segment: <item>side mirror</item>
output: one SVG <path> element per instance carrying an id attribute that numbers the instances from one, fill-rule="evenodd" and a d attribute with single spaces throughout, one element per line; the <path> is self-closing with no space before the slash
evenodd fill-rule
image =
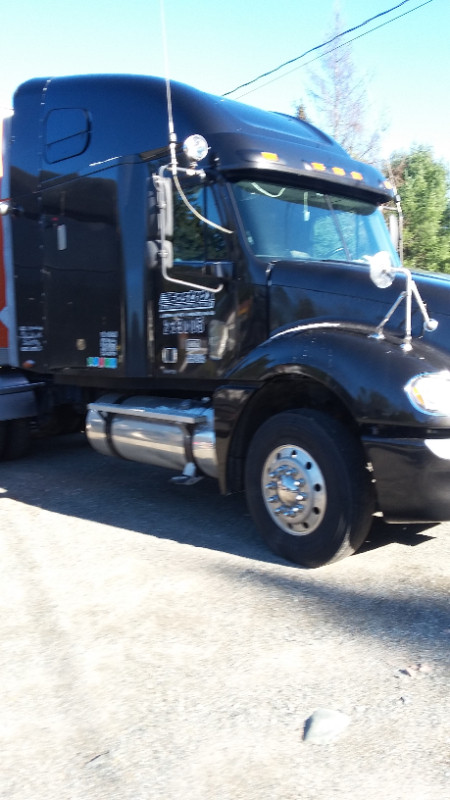
<path id="1" fill-rule="evenodd" d="M 400 236 L 398 215 L 394 214 L 390 214 L 389 219 L 389 231 L 391 240 L 394 247 L 396 251 L 398 251 Z"/>
<path id="2" fill-rule="evenodd" d="M 172 242 L 174 227 L 172 180 L 160 175 L 153 176 L 154 192 L 150 193 L 149 199 L 148 216 L 148 239 L 157 243 L 157 247 L 159 254 L 162 268 L 164 273 L 173 266 L 173 249 Z"/>
<path id="3" fill-rule="evenodd" d="M 172 179 L 154 175 L 153 180 L 155 191 L 151 193 L 149 197 L 148 220 L 149 239 L 157 239 L 172 238 L 174 229 L 173 212 L 173 194 Z"/>

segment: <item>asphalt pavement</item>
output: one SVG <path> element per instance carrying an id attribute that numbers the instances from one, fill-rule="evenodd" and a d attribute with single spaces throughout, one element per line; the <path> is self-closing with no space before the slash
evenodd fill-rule
<path id="1" fill-rule="evenodd" d="M 244 496 L 220 497 L 214 481 L 206 479 L 190 487 L 171 484 L 169 471 L 104 457 L 90 449 L 81 434 L 36 442 L 26 459 L 0 464 L 0 627 L 0 800 L 305 800 L 446 800 L 450 798 L 449 605 L 450 525 L 387 526 L 377 520 L 368 542 L 356 556 L 318 570 L 306 571 L 274 557 L 265 547 L 247 512 Z M 349 724 L 326 744 L 304 739 L 306 720 L 318 709 L 341 712 Z"/>

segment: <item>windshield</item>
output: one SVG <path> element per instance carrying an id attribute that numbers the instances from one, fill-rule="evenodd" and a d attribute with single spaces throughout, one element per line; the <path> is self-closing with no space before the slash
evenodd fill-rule
<path id="1" fill-rule="evenodd" d="M 399 265 L 399 260 L 391 241 L 381 211 L 374 205 L 354 198 L 330 194 L 324 194 L 313 190 L 260 181 L 245 180 L 234 183 L 232 187 L 249 245 L 256 256 L 267 258 L 300 259 L 363 262 L 380 251 L 388 251 L 392 265 Z"/>

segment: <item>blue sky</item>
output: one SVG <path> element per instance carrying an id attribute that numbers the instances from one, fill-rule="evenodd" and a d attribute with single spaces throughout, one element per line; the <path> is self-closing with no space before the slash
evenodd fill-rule
<path id="1" fill-rule="evenodd" d="M 95 72 L 123 72 L 164 75 L 164 50 L 162 46 L 160 0 L 13 0 L 1 0 L 2 40 L 2 69 L 0 75 L 0 108 L 10 107 L 12 94 L 17 85 L 30 77 Z M 164 0 L 170 74 L 172 79 L 191 84 L 205 91 L 220 95 L 325 41 L 333 28 L 335 0 L 187 0 Z M 383 155 L 418 144 L 431 146 L 436 157 L 450 163 L 450 105 L 448 100 L 450 76 L 450 0 L 409 0 L 403 6 L 352 34 L 356 36 L 391 20 L 388 24 L 352 42 L 354 64 L 367 86 L 367 123 L 372 126 L 387 125 L 383 140 Z M 231 97 L 271 110 L 293 113 L 296 101 L 306 98 L 311 81 L 311 69 L 320 66 L 320 60 L 308 66 L 311 56 L 251 87 L 251 93 L 237 92 Z M 344 28 L 349 28 L 398 4 L 401 0 L 338 0 Z M 395 16 L 411 12 L 396 20 Z"/>

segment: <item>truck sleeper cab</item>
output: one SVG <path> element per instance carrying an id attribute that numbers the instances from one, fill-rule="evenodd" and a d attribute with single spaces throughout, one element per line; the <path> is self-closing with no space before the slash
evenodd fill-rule
<path id="1" fill-rule="evenodd" d="M 98 452 L 180 470 L 188 483 L 201 474 L 217 479 L 222 492 L 245 490 L 253 518 L 273 552 L 303 566 L 316 567 L 355 552 L 367 536 L 375 511 L 390 521 L 437 521 L 450 518 L 448 483 L 450 464 L 449 282 L 444 278 L 412 279 L 399 262 L 379 209 L 394 196 L 382 175 L 370 166 L 353 161 L 331 138 L 305 122 L 208 95 L 181 84 L 171 84 L 175 141 L 168 142 L 165 81 L 136 76 L 82 76 L 30 81 L 17 89 L 7 145 L 10 251 L 4 250 L 6 278 L 13 287 L 16 343 L 8 361 L 9 375 L 29 389 L 36 407 L 28 412 L 37 425 L 52 407 L 85 406 L 87 438 Z M 12 421 L 7 408 L 0 392 L 0 419 Z"/>

